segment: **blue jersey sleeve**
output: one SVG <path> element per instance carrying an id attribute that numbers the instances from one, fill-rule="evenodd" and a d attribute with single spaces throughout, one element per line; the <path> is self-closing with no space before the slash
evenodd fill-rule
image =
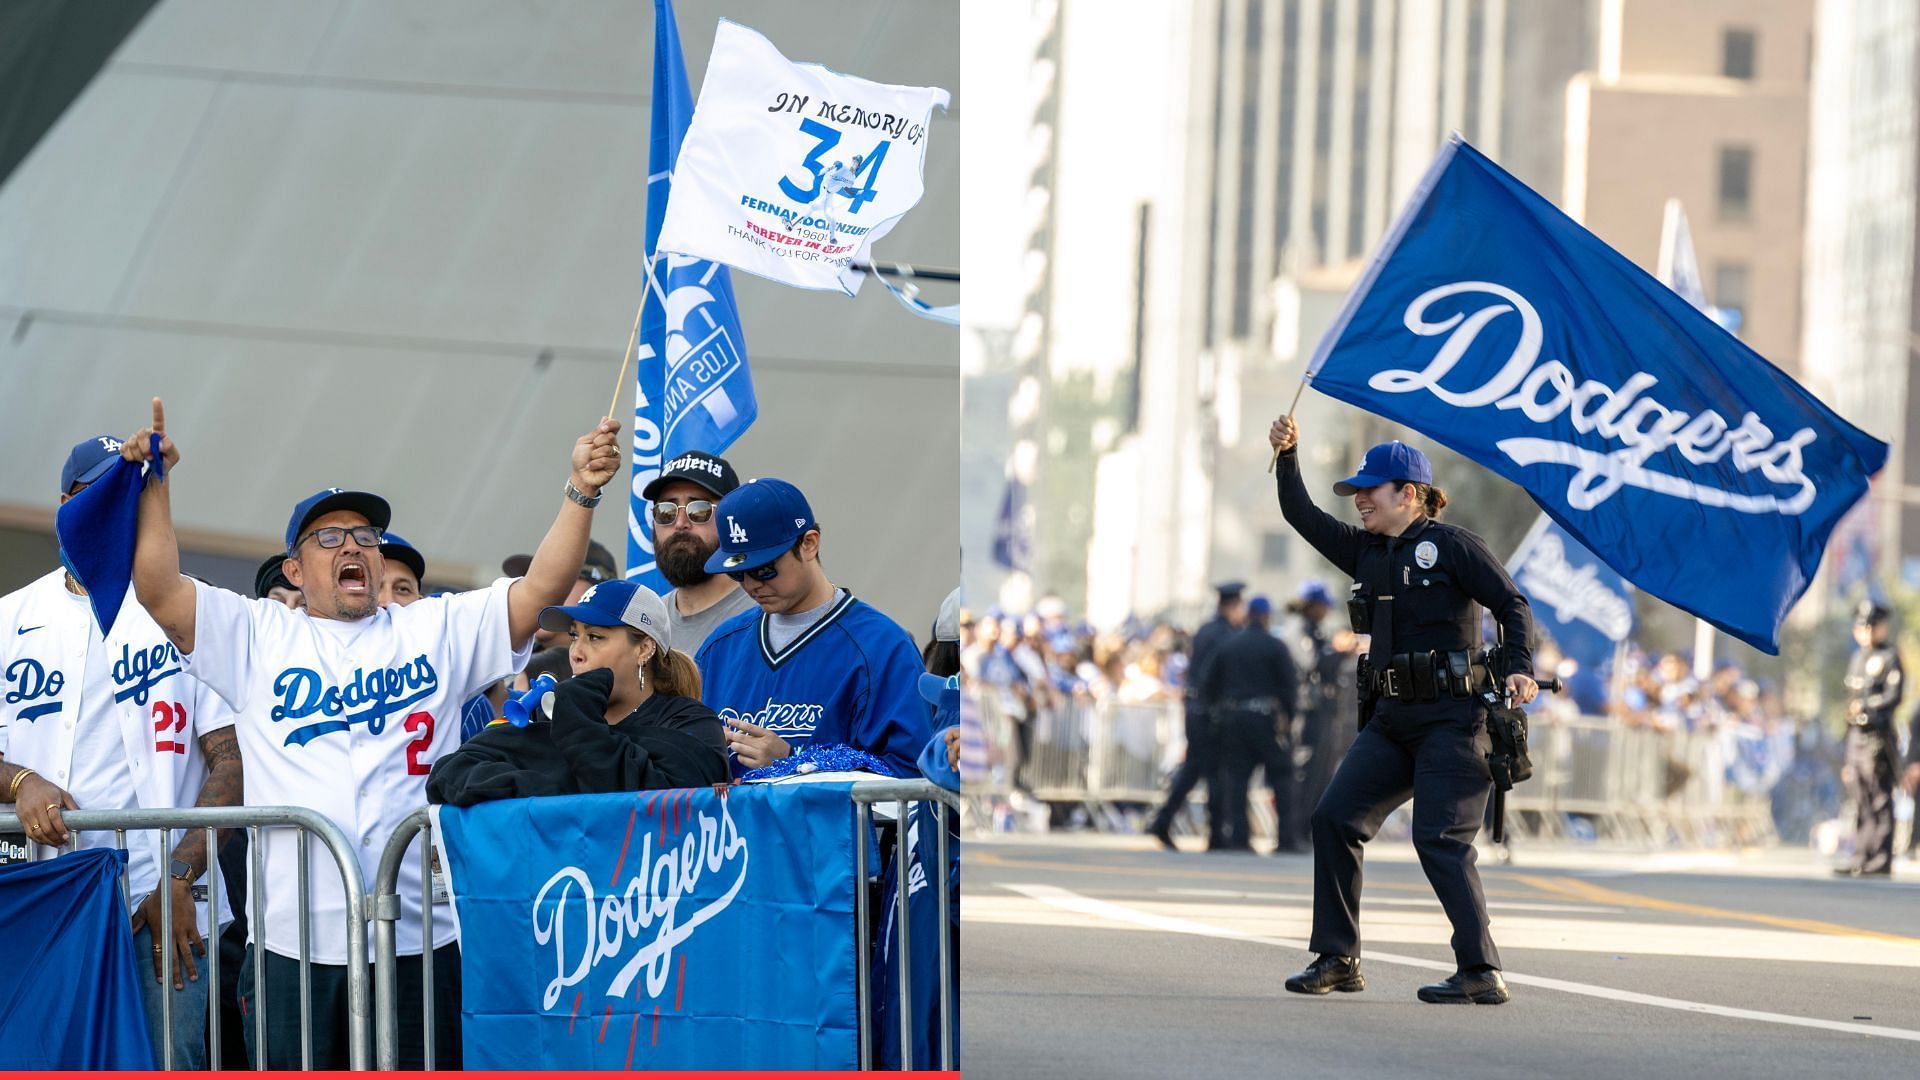
<path id="1" fill-rule="evenodd" d="M 885 762 L 897 777 L 918 776 L 917 756 L 931 738 L 931 709 L 918 692 L 918 678 L 925 670 L 920 657 L 905 632 L 892 627 L 897 632 L 881 643 L 870 643 L 871 681 L 867 700 L 859 718 L 855 744 Z"/>

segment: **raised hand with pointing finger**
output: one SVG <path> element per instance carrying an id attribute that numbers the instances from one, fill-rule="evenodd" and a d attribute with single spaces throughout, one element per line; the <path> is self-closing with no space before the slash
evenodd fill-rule
<path id="1" fill-rule="evenodd" d="M 162 459 L 162 472 L 169 471 L 180 461 L 180 452 L 170 437 L 165 434 L 164 406 L 161 399 L 155 396 L 152 400 L 152 420 L 149 426 L 141 428 L 122 443 L 121 452 L 123 459 L 131 462 L 142 463 L 150 461 L 153 455 L 153 436 L 159 436 L 158 446 Z"/>

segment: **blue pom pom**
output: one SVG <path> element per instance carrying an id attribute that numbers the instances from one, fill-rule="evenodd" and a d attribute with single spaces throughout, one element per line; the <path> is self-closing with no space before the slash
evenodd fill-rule
<path id="1" fill-rule="evenodd" d="M 820 772 L 838 772 L 867 771 L 883 775 L 893 775 L 887 766 L 871 754 L 843 744 L 816 745 L 811 743 L 802 747 L 789 756 L 764 767 L 746 772 L 741 777 L 742 781 L 768 780 Z"/>

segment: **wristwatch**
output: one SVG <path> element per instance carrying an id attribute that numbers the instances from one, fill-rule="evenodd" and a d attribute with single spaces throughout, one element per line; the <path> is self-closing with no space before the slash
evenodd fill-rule
<path id="1" fill-rule="evenodd" d="M 189 863 L 175 858 L 170 865 L 170 877 L 191 884 L 196 875 Z"/>
<path id="2" fill-rule="evenodd" d="M 568 498 L 577 504 L 589 509 L 596 507 L 604 496 L 604 494 L 598 494 L 590 497 L 579 491 L 569 479 L 566 484 L 565 493 Z"/>

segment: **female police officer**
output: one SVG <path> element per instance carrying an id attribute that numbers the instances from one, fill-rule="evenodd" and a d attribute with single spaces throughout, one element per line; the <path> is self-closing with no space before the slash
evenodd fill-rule
<path id="1" fill-rule="evenodd" d="M 1516 702 L 1529 702 L 1538 689 L 1530 676 L 1530 607 L 1480 538 L 1469 531 L 1432 520 L 1445 504 L 1424 454 L 1397 441 L 1370 449 L 1357 474 L 1335 485 L 1335 494 L 1352 497 L 1362 525 L 1347 525 L 1315 506 L 1299 474 L 1297 424 L 1287 415 L 1271 426 L 1281 512 L 1294 529 L 1354 582 L 1350 610 L 1357 631 L 1372 634 L 1361 672 L 1361 731 L 1311 817 L 1315 870 L 1312 964 L 1284 983 L 1290 992 L 1362 991 L 1357 924 L 1362 848 L 1392 810 L 1414 797 L 1413 838 L 1420 862 L 1454 928 L 1451 942 L 1460 969 L 1444 982 L 1419 989 L 1421 1001 L 1496 1004 L 1509 1000 L 1489 926 L 1473 846 L 1492 789 L 1485 707 L 1475 698 L 1491 677 L 1470 650 L 1478 643 L 1477 602 L 1494 614 L 1505 636 L 1505 688 Z"/>

